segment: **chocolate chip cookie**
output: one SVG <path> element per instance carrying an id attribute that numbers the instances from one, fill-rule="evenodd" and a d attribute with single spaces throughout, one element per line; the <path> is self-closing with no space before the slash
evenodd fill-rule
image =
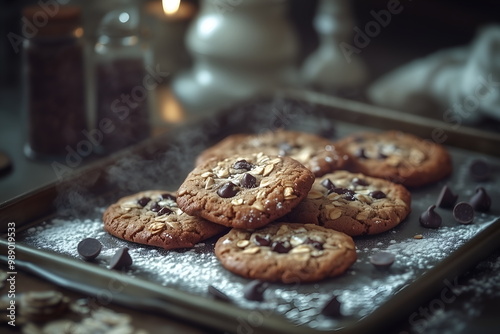
<path id="1" fill-rule="evenodd" d="M 349 170 L 371 176 L 383 178 L 410 187 L 417 187 L 436 182 L 449 175 L 453 169 L 450 155 L 443 146 L 407 133 L 396 131 L 389 131 L 380 133 L 372 133 L 366 132 L 353 135 L 340 140 L 335 143 L 353 157 L 352 166 Z"/>
<path id="2" fill-rule="evenodd" d="M 289 156 L 301 163 L 313 172 L 316 176 L 320 176 L 332 171 L 346 168 L 350 160 L 348 155 L 331 141 L 319 136 L 304 132 L 283 130 L 279 130 L 266 132 L 261 134 L 235 134 L 227 137 L 218 143 L 202 152 L 197 158 L 197 165 L 211 158 L 216 157 L 220 159 L 237 153 L 242 154 L 262 152 L 268 155 L 274 155 Z"/>
<path id="3" fill-rule="evenodd" d="M 180 208 L 190 215 L 199 216 L 216 223 L 230 227 L 243 228 L 257 228 L 265 225 L 289 212 L 295 206 L 307 195 L 314 181 L 313 173 L 294 159 L 284 156 L 271 156 L 261 152 L 252 154 L 236 155 L 220 160 L 212 159 L 196 167 L 186 178 L 179 188 L 177 202 Z"/>
<path id="4" fill-rule="evenodd" d="M 404 220 L 411 210 L 411 193 L 403 186 L 383 179 L 370 177 L 360 174 L 343 171 L 337 171 L 316 179 L 314 184 L 306 199 L 302 202 L 287 215 L 283 219 L 290 222 L 306 222 L 316 224 L 342 232 L 352 236 L 382 233 L 396 226 Z"/>
<path id="5" fill-rule="evenodd" d="M 199 242 L 226 231 L 225 227 L 210 222 L 198 217 L 190 216 L 182 211 L 177 205 L 175 193 L 161 190 L 151 190 L 137 193 L 120 199 L 106 209 L 103 215 L 104 228 L 109 233 L 119 238 L 132 242 L 170 249 L 192 247 Z"/>
<path id="6" fill-rule="evenodd" d="M 215 254 L 225 268 L 238 275 L 248 278 L 273 282 L 294 283 L 310 282 L 340 275 L 346 271 L 357 259 L 355 245 L 352 238 L 343 233 L 312 224 L 272 223 L 265 227 L 255 230 L 232 229 L 229 233 L 218 240 L 215 246 Z"/>

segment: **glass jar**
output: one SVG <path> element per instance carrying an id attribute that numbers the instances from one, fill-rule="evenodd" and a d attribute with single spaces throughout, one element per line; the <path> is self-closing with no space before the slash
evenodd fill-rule
<path id="1" fill-rule="evenodd" d="M 41 15 L 39 5 L 23 9 L 23 15 L 35 29 L 33 34 L 23 41 L 23 89 L 28 128 L 27 142 L 25 146 L 25 154 L 31 158 L 40 159 L 60 159 L 67 155 L 69 151 L 74 151 L 81 140 L 86 129 L 85 86 L 84 72 L 83 31 L 81 24 L 81 8 L 61 6 L 56 13 L 49 17 Z"/>
<path id="2" fill-rule="evenodd" d="M 149 137 L 151 132 L 149 112 L 149 102 L 152 90 L 148 85 L 146 67 L 151 61 L 151 54 L 141 41 L 139 37 L 139 15 L 135 7 L 126 7 L 113 10 L 103 17 L 94 51 L 95 88 L 96 110 L 94 125 L 96 130 L 103 134 L 101 147 L 104 153 L 118 150 L 141 141 Z"/>

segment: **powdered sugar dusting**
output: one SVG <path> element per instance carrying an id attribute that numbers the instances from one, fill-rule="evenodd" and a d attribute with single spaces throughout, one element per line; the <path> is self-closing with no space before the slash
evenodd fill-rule
<path id="1" fill-rule="evenodd" d="M 98 219 L 70 220 L 54 219 L 27 230 L 23 242 L 36 248 L 52 251 L 80 259 L 76 249 L 79 241 L 86 237 L 92 237 L 100 240 L 104 247 L 98 258 L 98 264 L 106 268 L 114 253 L 121 247 L 128 247 L 134 262 L 128 272 L 131 276 L 156 282 L 161 285 L 208 297 L 207 287 L 212 285 L 225 293 L 238 305 L 243 308 L 258 311 L 261 317 L 277 312 L 294 323 L 320 329 L 332 329 L 339 325 L 336 320 L 321 315 L 321 310 L 334 294 L 341 303 L 341 310 L 344 315 L 362 317 L 372 312 L 387 300 L 402 287 L 412 281 L 462 245 L 488 224 L 479 224 L 445 227 L 435 230 L 429 230 L 422 240 L 407 238 L 398 241 L 398 233 L 386 234 L 386 238 L 356 240 L 358 251 L 358 260 L 346 274 L 340 277 L 313 284 L 302 284 L 288 285 L 272 284 L 266 292 L 265 301 L 261 303 L 244 300 L 243 289 L 248 280 L 231 274 L 222 267 L 213 252 L 213 240 L 202 243 L 191 249 L 169 251 L 127 242 L 111 236 L 103 230 L 102 222 Z M 369 263 L 369 256 L 378 250 L 386 250 L 397 254 L 397 260 L 389 271 L 376 270 Z"/>

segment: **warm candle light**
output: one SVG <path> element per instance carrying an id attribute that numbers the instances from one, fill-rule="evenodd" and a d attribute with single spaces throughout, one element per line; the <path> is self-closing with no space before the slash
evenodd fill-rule
<path id="1" fill-rule="evenodd" d="M 170 15 L 171 15 L 177 12 L 180 6 L 180 0 L 162 0 L 162 5 L 163 11 L 167 16 Z"/>

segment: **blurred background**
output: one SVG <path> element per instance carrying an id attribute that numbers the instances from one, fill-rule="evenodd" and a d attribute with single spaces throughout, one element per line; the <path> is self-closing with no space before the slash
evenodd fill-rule
<path id="1" fill-rule="evenodd" d="M 401 5 L 405 7 L 400 13 L 394 16 L 390 24 L 375 38 L 370 43 L 360 55 L 367 64 L 371 74 L 371 80 L 375 80 L 379 76 L 413 59 L 427 55 L 440 49 L 470 43 L 478 28 L 486 24 L 500 22 L 499 13 L 500 6 L 496 0 L 465 1 L 441 0 L 405 1 L 401 0 Z M 6 37 L 9 32 L 20 34 L 20 20 L 22 8 L 29 4 L 36 4 L 38 1 L 16 0 L 1 0 L 0 5 L 0 33 L 2 37 L 0 47 L 0 83 L 3 88 L 19 84 L 21 57 L 13 49 L 10 42 Z M 289 0 L 289 17 L 300 39 L 300 56 L 302 60 L 318 46 L 318 37 L 314 29 L 312 21 L 318 4 L 318 0 Z M 352 13 L 357 26 L 362 27 L 374 18 L 369 11 L 387 9 L 388 0 L 351 0 Z M 190 0 L 198 6 L 198 0 Z M 85 1 L 88 5 L 96 1 Z M 139 4 L 147 1 L 138 1 Z"/>
<path id="2" fill-rule="evenodd" d="M 45 19 L 53 10 L 75 4 L 82 10 L 72 27 L 83 48 L 83 88 L 78 88 L 77 97 L 83 98 L 85 126 L 79 118 L 67 120 L 74 127 L 67 132 L 80 134 L 84 126 L 87 132 L 97 128 L 104 130 L 114 125 L 122 127 L 108 137 L 113 139 L 99 147 L 106 154 L 160 132 L 192 115 L 200 115 L 261 93 L 260 89 L 297 88 L 385 106 L 403 112 L 414 112 L 459 126 L 464 123 L 477 128 L 499 132 L 500 104 L 500 29 L 500 4 L 493 0 L 470 1 L 352 0 L 291 0 L 287 1 L 233 0 L 169 0 L 176 7 L 167 12 L 161 0 L 112 0 L 108 1 L 52 0 L 0 0 L 0 13 L 0 168 L 2 175 L 16 166 L 15 172 L 0 185 L 6 197 L 25 191 L 34 184 L 55 178 L 51 162 L 69 156 L 64 138 L 59 140 L 57 126 L 48 121 L 49 109 L 25 111 L 36 95 L 26 96 L 23 73 L 29 67 L 40 73 L 35 87 L 51 86 L 47 78 L 53 73 L 36 62 L 41 53 L 35 50 L 31 64 L 23 55 L 32 45 L 25 41 L 26 25 L 45 26 Z M 106 109 L 119 98 L 119 109 L 125 113 L 135 108 L 128 120 L 111 124 L 100 124 L 102 119 L 120 116 L 119 112 L 111 113 Z M 99 60 L 107 64 L 123 55 L 141 60 L 140 67 L 128 62 L 96 70 Z M 83 137 L 71 139 L 85 156 L 94 148 L 78 147 Z M 64 70 L 61 76 L 73 85 L 75 76 Z M 30 171 L 32 167 L 47 177 L 34 176 Z M 70 114 L 63 111 L 52 117 L 62 124 L 60 115 Z M 121 93 L 132 95 L 136 100 L 126 101 Z M 29 6 L 36 9 L 29 15 L 22 11 Z M 54 109 L 72 109 L 56 103 Z M 48 148 L 59 143 L 59 151 Z M 447 113 L 455 105 L 462 108 Z M 121 41 L 118 48 L 113 40 L 117 38 Z M 488 26 L 487 34 L 479 34 Z M 20 180 L 27 185 L 22 189 Z"/>

